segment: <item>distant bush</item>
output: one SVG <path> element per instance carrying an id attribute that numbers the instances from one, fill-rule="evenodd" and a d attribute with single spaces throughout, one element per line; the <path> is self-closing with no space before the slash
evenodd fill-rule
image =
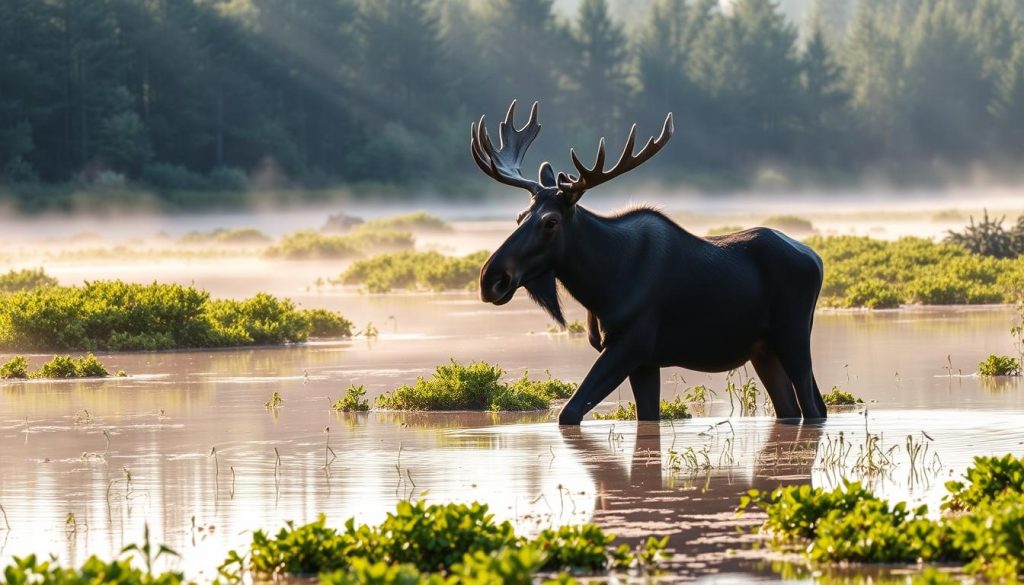
<path id="1" fill-rule="evenodd" d="M 449 257 L 433 251 L 425 252 L 405 252 L 378 255 L 368 259 L 357 261 L 342 274 L 338 281 L 345 284 L 361 284 L 366 286 L 368 291 L 374 293 L 382 293 L 397 289 L 424 289 L 436 291 L 471 288 L 476 286 L 482 264 L 486 261 L 489 253 L 482 251 L 462 257 Z"/>
<path id="2" fill-rule="evenodd" d="M 308 323 L 308 333 L 310 337 L 317 338 L 327 338 L 350 337 L 353 335 L 353 323 L 338 313 L 324 309 L 306 309 L 302 313 Z"/>
<path id="3" fill-rule="evenodd" d="M 885 241 L 856 236 L 814 236 L 805 240 L 823 259 L 825 275 L 820 301 L 821 306 L 883 308 L 895 307 L 905 303 L 936 304 L 982 304 L 1014 301 L 1024 289 L 1024 259 L 998 259 L 975 254 L 961 246 L 949 243 L 937 243 L 921 238 L 906 237 L 895 241 Z"/>
<path id="4" fill-rule="evenodd" d="M 34 269 L 11 270 L 5 274 L 0 275 L 0 293 L 8 293 L 39 288 L 57 286 L 58 280 L 48 275 L 40 268 Z"/>
<path id="5" fill-rule="evenodd" d="M 0 295 L 0 348 L 19 350 L 150 350 L 271 344 L 305 341 L 316 327 L 318 332 L 333 331 L 344 334 L 346 321 L 327 316 L 321 311 L 302 311 L 289 300 L 261 293 L 245 300 L 213 300 L 205 290 L 173 284 L 131 284 L 118 281 L 100 281 L 74 287 L 52 287 Z"/>
<path id="6" fill-rule="evenodd" d="M 384 229 L 408 231 L 451 231 L 451 227 L 447 222 L 432 214 L 422 211 L 369 220 L 355 228 L 358 229 Z"/>
<path id="7" fill-rule="evenodd" d="M 105 366 L 91 353 L 83 357 L 75 358 L 69 355 L 56 355 L 49 361 L 43 364 L 38 371 L 31 375 L 32 378 L 55 379 L 80 378 L 106 377 L 110 375 Z"/>
<path id="8" fill-rule="evenodd" d="M 18 355 L 3 364 L 0 368 L 0 379 L 24 379 L 29 378 L 29 362 L 24 356 Z"/>
<path id="9" fill-rule="evenodd" d="M 978 374 L 982 376 L 1017 376 L 1021 374 L 1021 364 L 1018 359 L 1007 356 L 995 355 L 994 354 L 989 356 L 978 365 Z"/>
<path id="10" fill-rule="evenodd" d="M 243 191 L 248 189 L 249 183 L 248 175 L 243 170 L 230 167 L 217 167 L 210 172 L 208 176 L 208 186 L 210 190 L 229 191 Z"/>
<path id="11" fill-rule="evenodd" d="M 480 361 L 464 366 L 453 360 L 448 364 L 438 366 L 430 379 L 419 377 L 413 386 L 404 385 L 377 398 L 376 406 L 383 409 L 425 411 L 447 411 L 462 410 L 485 411 L 517 411 L 550 409 L 551 401 L 571 394 L 575 389 L 574 385 L 555 380 L 531 381 L 525 376 L 509 384 L 502 381 L 503 369 Z"/>
<path id="12" fill-rule="evenodd" d="M 271 238 L 256 228 L 248 227 L 246 228 L 218 228 L 209 232 L 203 232 L 193 231 L 186 234 L 177 241 L 182 244 L 202 244 L 211 243 L 240 245 L 247 244 L 262 244 L 270 242 Z"/>
<path id="13" fill-rule="evenodd" d="M 1017 219 L 1017 223 L 1009 230 L 1003 228 L 1004 216 L 998 219 L 990 219 L 986 210 L 981 221 L 976 224 L 972 215 L 969 225 L 961 232 L 948 231 L 946 241 L 963 247 L 976 254 L 998 258 L 1014 258 L 1024 253 L 1024 215 Z"/>
<path id="14" fill-rule="evenodd" d="M 833 386 L 832 390 L 822 396 L 824 403 L 829 406 L 849 406 L 859 404 L 863 404 L 864 401 L 860 398 L 847 391 L 845 391 L 835 386 Z"/>
<path id="15" fill-rule="evenodd" d="M 387 229 L 374 229 L 358 229 L 347 235 L 327 235 L 312 231 L 300 231 L 285 236 L 276 244 L 266 250 L 265 255 L 272 258 L 295 259 L 342 259 L 359 257 L 370 251 L 411 249 L 415 242 L 412 233 Z"/>
<path id="16" fill-rule="evenodd" d="M 811 221 L 803 217 L 792 215 L 777 215 L 766 218 L 762 223 L 766 227 L 778 229 L 787 232 L 807 234 L 813 232 L 814 228 Z"/>
<path id="17" fill-rule="evenodd" d="M 364 223 L 364 219 L 349 215 L 343 212 L 330 215 L 324 225 L 319 230 L 323 232 L 347 232 L 356 227 Z"/>
<path id="18" fill-rule="evenodd" d="M 142 182 L 157 189 L 166 190 L 204 190 L 209 186 L 205 177 L 179 165 L 164 163 L 149 163 L 142 168 L 141 177 Z"/>

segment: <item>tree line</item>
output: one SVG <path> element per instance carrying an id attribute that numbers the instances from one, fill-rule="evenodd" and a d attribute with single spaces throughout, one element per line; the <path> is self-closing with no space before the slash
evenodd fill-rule
<path id="1" fill-rule="evenodd" d="M 370 182 L 446 192 L 479 180 L 467 149 L 469 123 L 486 112 L 493 130 L 511 99 L 541 102 L 542 135 L 530 156 L 568 169 L 568 146 L 575 146 L 586 162 L 602 135 L 619 147 L 635 120 L 642 135 L 656 132 L 666 112 L 674 112 L 677 138 L 651 165 L 651 176 L 680 180 L 701 176 L 743 177 L 764 166 L 855 176 L 869 171 L 897 175 L 937 168 L 965 169 L 977 164 L 1011 169 L 1024 155 L 1024 0 L 816 0 L 806 23 L 793 23 L 769 0 L 650 0 L 627 28 L 604 0 L 580 0 L 575 15 L 558 14 L 548 0 L 0 0 L 0 180 L 8 191 L 35 184 L 139 184 L 158 190 L 242 189 L 253 183 L 313 187 Z"/>

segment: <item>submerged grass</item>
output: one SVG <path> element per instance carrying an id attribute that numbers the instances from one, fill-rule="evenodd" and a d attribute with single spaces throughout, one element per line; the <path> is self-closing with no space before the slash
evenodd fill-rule
<path id="1" fill-rule="evenodd" d="M 692 418 L 687 405 L 682 398 L 678 396 L 672 400 L 661 400 L 659 404 L 659 414 L 661 420 L 675 420 Z M 636 403 L 629 402 L 624 405 L 620 404 L 615 410 L 604 414 L 597 412 L 593 413 L 596 420 L 637 420 L 637 414 Z"/>
<path id="2" fill-rule="evenodd" d="M 261 293 L 244 300 L 212 300 L 207 292 L 194 287 L 174 284 L 135 284 L 118 281 L 99 281 L 71 287 L 50 287 L 0 295 L 0 348 L 18 350 L 149 350 L 279 344 L 304 341 L 311 336 L 347 336 L 351 334 L 351 324 L 339 315 L 320 310 L 301 310 L 292 301 Z"/>
<path id="3" fill-rule="evenodd" d="M 960 245 L 949 243 L 936 243 L 923 238 L 905 237 L 892 242 L 857 236 L 813 236 L 805 241 L 823 258 L 825 277 L 819 302 L 821 306 L 844 307 L 889 308 L 911 303 L 927 305 L 1005 303 L 1015 301 L 1024 289 L 1024 258 L 1000 259 L 973 253 Z"/>
<path id="4" fill-rule="evenodd" d="M 908 563 L 925 562 L 965 562 L 965 570 L 995 582 L 1016 581 L 1024 572 L 1024 462 L 1012 455 L 1001 457 L 977 457 L 963 480 L 948 482 L 945 510 L 957 512 L 934 520 L 929 517 L 927 505 L 913 508 L 902 502 L 893 504 L 877 497 L 857 482 L 847 482 L 832 491 L 807 485 L 781 487 L 769 492 L 752 490 L 740 500 L 740 511 L 754 504 L 768 515 L 760 528 L 776 548 L 803 549 L 810 560 L 817 563 L 854 562 Z"/>
<path id="5" fill-rule="evenodd" d="M 446 256 L 434 251 L 422 252 L 405 251 L 395 253 L 381 254 L 368 259 L 357 261 L 344 272 L 335 282 L 343 284 L 352 284 L 363 285 L 370 293 L 385 293 L 395 289 L 440 291 L 449 290 L 464 290 L 476 287 L 481 267 L 489 255 L 487 251 L 481 251 L 461 257 Z"/>
<path id="6" fill-rule="evenodd" d="M 540 410 L 550 408 L 552 401 L 570 396 L 576 389 L 576 385 L 549 377 L 545 380 L 531 380 L 526 373 L 520 378 L 508 384 L 502 380 L 504 372 L 500 367 L 482 362 L 475 362 L 464 366 L 453 359 L 450 363 L 438 366 L 431 378 L 418 377 L 415 384 L 402 386 L 377 398 L 374 405 L 378 408 L 396 410 L 433 411 L 471 410 L 476 411 L 517 411 Z"/>

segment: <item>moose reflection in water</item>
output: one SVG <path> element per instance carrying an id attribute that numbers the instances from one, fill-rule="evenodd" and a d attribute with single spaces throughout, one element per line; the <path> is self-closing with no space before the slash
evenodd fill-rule
<path id="1" fill-rule="evenodd" d="M 563 441 L 590 475 L 597 491 L 593 521 L 631 544 L 638 544 L 650 536 L 669 536 L 668 548 L 676 553 L 670 563 L 673 574 L 694 576 L 711 572 L 767 572 L 768 568 L 750 550 L 753 537 L 748 534 L 758 520 L 735 515 L 739 497 L 750 489 L 771 490 L 778 486 L 810 483 L 817 448 L 823 432 L 822 425 L 797 425 L 778 422 L 771 424 L 763 441 L 757 432 L 731 436 L 728 430 L 719 430 L 712 462 L 717 466 L 721 457 L 729 458 L 721 449 L 735 450 L 736 465 L 707 469 L 689 469 L 674 466 L 672 454 L 693 445 L 695 434 L 674 436 L 670 429 L 657 422 L 637 422 L 635 441 L 627 466 L 609 455 L 609 451 L 619 448 L 615 430 L 597 432 L 593 427 L 560 426 Z M 738 438 L 749 442 L 735 443 Z"/>
<path id="2" fill-rule="evenodd" d="M 673 135 L 671 114 L 667 115 L 661 134 L 635 153 L 636 125 L 632 129 L 617 164 L 605 171 L 606 152 L 603 138 L 593 168 L 588 168 L 571 152 L 578 175 L 555 174 L 549 162 L 541 164 L 537 181 L 525 177 L 521 169 L 526 152 L 540 131 L 535 102 L 525 127 L 515 128 L 513 102 L 499 128 L 500 141 L 497 149 L 489 138 L 483 117 L 472 127 L 471 152 L 480 169 L 497 181 L 529 191 L 532 197 L 530 206 L 518 216 L 518 227 L 486 262 L 480 273 L 480 299 L 498 305 L 508 303 L 521 285 L 555 319 L 564 325 L 556 281 L 586 308 L 590 344 L 602 353 L 559 415 L 560 425 L 575 425 L 628 377 L 640 420 L 659 420 L 660 367 L 677 366 L 705 372 L 728 371 L 750 360 L 770 396 L 778 418 L 824 419 L 827 412 L 812 371 L 810 338 L 814 311 L 823 278 L 822 261 L 810 248 L 773 229 L 756 228 L 725 236 L 703 238 L 693 235 L 656 210 L 643 207 L 604 217 L 577 205 L 584 192 L 633 169 L 658 153 Z"/>

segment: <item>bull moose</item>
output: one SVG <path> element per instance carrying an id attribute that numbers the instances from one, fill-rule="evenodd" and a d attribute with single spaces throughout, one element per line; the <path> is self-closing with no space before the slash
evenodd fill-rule
<path id="1" fill-rule="evenodd" d="M 571 149 L 571 158 L 577 174 L 555 173 L 549 163 L 540 164 L 538 180 L 526 179 L 521 170 L 527 150 L 539 133 L 538 104 L 534 103 L 525 127 L 515 128 L 515 100 L 499 126 L 500 141 L 496 149 L 486 130 L 484 117 L 471 126 L 471 154 L 482 171 L 503 184 L 528 190 L 532 197 L 529 207 L 518 215 L 518 227 L 482 266 L 479 282 L 481 301 L 501 305 L 509 302 L 520 286 L 559 323 L 565 325 L 555 281 L 586 308 L 589 342 L 601 354 L 576 391 L 559 413 L 559 425 L 575 425 L 628 377 L 635 398 L 638 420 L 659 420 L 661 367 L 677 366 L 704 372 L 724 372 L 751 361 L 780 418 L 825 419 L 826 409 L 812 371 L 810 339 L 813 315 L 823 278 L 823 263 L 811 248 L 771 228 L 754 228 L 729 235 L 703 238 L 690 233 L 654 208 L 639 207 L 606 217 L 577 204 L 585 192 L 644 163 L 660 151 L 674 134 L 671 113 L 666 116 L 661 132 L 635 154 L 636 124 L 632 127 L 621 156 L 611 169 L 605 170 L 605 143 L 601 139 L 594 166 L 588 169 Z"/>

